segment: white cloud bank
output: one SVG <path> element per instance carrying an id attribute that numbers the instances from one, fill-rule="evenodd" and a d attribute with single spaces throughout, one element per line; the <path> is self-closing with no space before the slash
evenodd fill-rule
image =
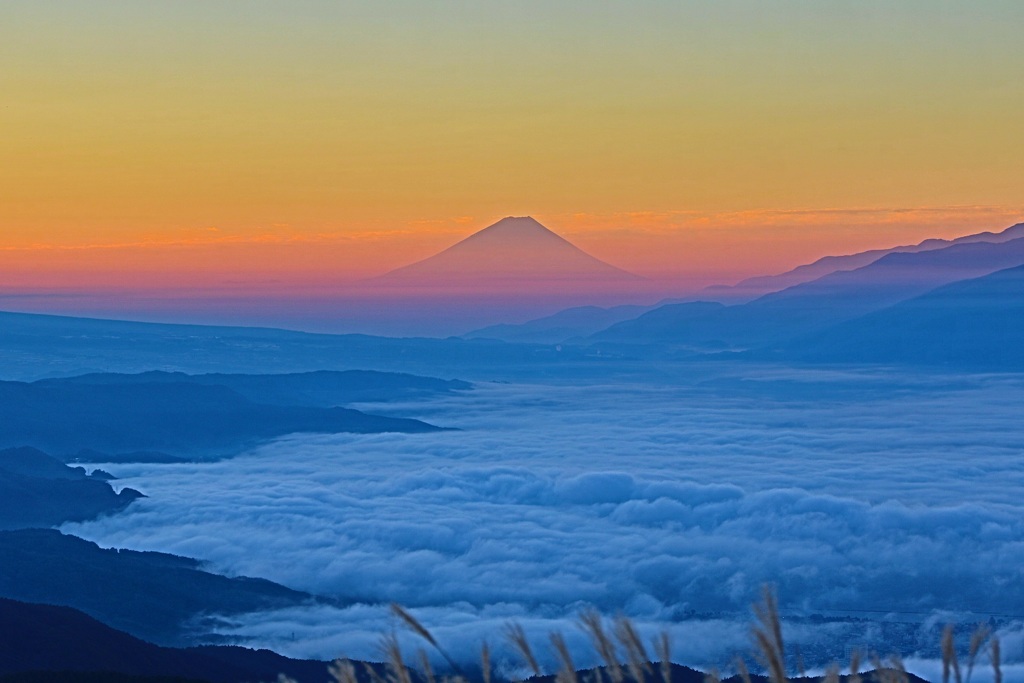
<path id="1" fill-rule="evenodd" d="M 406 604 L 461 655 L 469 657 L 482 636 L 497 642 L 502 624 L 517 618 L 542 641 L 553 627 L 576 633 L 571 618 L 584 603 L 632 616 L 651 629 L 671 623 L 679 662 L 721 664 L 747 644 L 747 610 L 764 582 L 776 583 L 786 613 L 842 615 L 910 622 L 937 610 L 954 614 L 1024 616 L 1024 437 L 1018 409 L 1024 402 L 1024 380 L 1004 377 L 959 378 L 760 373 L 752 378 L 707 375 L 661 384 L 566 386 L 482 385 L 477 391 L 404 410 L 462 431 L 423 435 L 295 435 L 233 460 L 207 464 L 109 466 L 121 481 L 150 495 L 123 514 L 66 529 L 106 545 L 167 551 L 203 558 L 217 571 L 264 577 L 298 588 L 351 601 L 352 607 L 293 610 L 241 618 L 225 631 L 296 655 L 370 657 L 382 631 L 394 626 L 381 602 Z M 826 640 L 870 639 L 870 628 L 846 625 L 792 626 L 789 635 L 809 648 Z M 1020 647 L 1009 643 L 1006 656 L 1021 658 Z"/>

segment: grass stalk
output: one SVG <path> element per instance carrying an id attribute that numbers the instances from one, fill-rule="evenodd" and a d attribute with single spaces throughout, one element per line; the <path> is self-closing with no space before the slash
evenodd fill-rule
<path id="1" fill-rule="evenodd" d="M 754 605 L 753 608 L 757 621 L 752 633 L 759 656 L 768 672 L 770 681 L 774 683 L 786 683 L 784 647 L 781 628 L 781 623 L 776 595 L 772 588 L 765 586 L 762 591 L 762 602 Z"/>
<path id="2" fill-rule="evenodd" d="M 751 676 L 745 661 L 742 657 L 737 657 L 735 661 L 735 666 L 737 671 L 737 675 L 739 676 L 742 683 L 751 683 Z"/>
<path id="3" fill-rule="evenodd" d="M 624 679 L 623 671 L 616 655 L 614 644 L 605 631 L 601 616 L 596 610 L 590 609 L 581 613 L 580 618 L 581 627 L 590 635 L 595 648 L 604 662 L 610 677 L 613 683 L 623 683 Z"/>
<path id="4" fill-rule="evenodd" d="M 994 683 L 1002 683 L 1001 658 L 999 636 L 993 635 L 991 639 L 990 648 L 990 658 L 993 669 L 994 677 Z"/>
<path id="5" fill-rule="evenodd" d="M 654 649 L 659 662 L 661 675 L 663 683 L 672 683 L 671 654 L 671 648 L 670 637 L 667 631 L 663 630 L 654 642 Z"/>
<path id="6" fill-rule="evenodd" d="M 412 683 L 409 671 L 404 662 L 400 646 L 397 637 L 394 633 L 390 633 L 383 638 L 381 646 L 384 655 L 388 670 L 388 675 L 390 683 Z"/>
<path id="7" fill-rule="evenodd" d="M 559 662 L 559 667 L 556 677 L 556 683 L 578 683 L 578 678 L 572 657 L 563 635 L 557 631 L 550 634 L 550 640 Z"/>
<path id="8" fill-rule="evenodd" d="M 506 637 L 510 642 L 518 651 L 535 676 L 541 676 L 541 670 L 531 648 L 523 628 L 519 623 L 511 623 L 506 626 L 505 633 Z"/>
<path id="9" fill-rule="evenodd" d="M 633 680 L 637 683 L 644 683 L 647 674 L 652 673 L 649 657 L 640 637 L 633 623 L 627 617 L 621 616 L 615 620 L 614 629 L 615 635 L 627 653 L 627 663 Z"/>
<path id="10" fill-rule="evenodd" d="M 982 647 L 992 634 L 991 628 L 984 624 L 979 624 L 973 633 L 970 640 L 966 679 L 969 683 L 972 677 L 973 669 L 978 655 L 982 649 Z"/>
<path id="11" fill-rule="evenodd" d="M 329 672 L 337 683 L 358 683 L 358 679 L 352 662 L 346 659 L 337 659 L 329 667 Z"/>
<path id="12" fill-rule="evenodd" d="M 418 651 L 418 656 L 420 668 L 426 680 L 426 683 L 436 683 L 436 678 L 427 653 L 424 649 L 420 648 Z"/>
<path id="13" fill-rule="evenodd" d="M 492 674 L 491 657 L 490 649 L 486 641 L 484 641 L 481 646 L 481 668 L 483 683 L 491 683 Z"/>
<path id="14" fill-rule="evenodd" d="M 943 632 L 941 644 L 943 667 L 943 683 L 949 683 L 951 671 L 954 675 L 955 683 L 962 683 L 960 669 L 955 648 L 954 635 L 954 630 L 952 625 L 947 625 Z"/>
<path id="15" fill-rule="evenodd" d="M 850 667 L 850 674 L 848 678 L 849 683 L 861 683 L 860 670 L 861 653 L 856 649 L 851 652 Z"/>
<path id="16" fill-rule="evenodd" d="M 390 608 L 393 614 L 399 618 L 403 623 L 415 633 L 425 640 L 437 650 L 447 662 L 454 672 L 461 674 L 462 672 L 461 668 L 440 645 L 431 633 L 410 613 L 400 605 L 396 603 L 391 603 Z"/>

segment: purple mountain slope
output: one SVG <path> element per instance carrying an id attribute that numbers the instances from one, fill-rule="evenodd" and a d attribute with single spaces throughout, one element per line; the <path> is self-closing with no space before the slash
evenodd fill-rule
<path id="1" fill-rule="evenodd" d="M 643 279 L 593 257 L 530 217 L 507 217 L 433 256 L 373 279 L 374 284 L 395 286 L 422 285 L 444 287 L 517 286 L 554 282 L 590 285 L 603 283 L 634 282 Z"/>
<path id="2" fill-rule="evenodd" d="M 895 252 L 888 254 L 861 268 L 834 272 L 812 281 L 767 295 L 752 303 L 763 306 L 779 301 L 811 297 L 871 298 L 870 308 L 877 308 L 921 294 L 944 284 L 988 274 L 1002 269 L 1024 264 L 1024 236 L 1004 242 L 963 242 L 939 249 L 920 252 Z"/>
<path id="3" fill-rule="evenodd" d="M 912 253 L 893 252 L 859 269 L 838 272 L 738 305 L 703 308 L 692 302 L 659 307 L 635 319 L 619 323 L 590 337 L 595 342 L 639 344 L 668 344 L 693 348 L 751 348 L 811 333 L 920 295 L 945 284 L 989 274 L 999 270 L 1024 264 L 1024 241 L 1024 237 L 1001 243 L 966 242 L 931 251 Z"/>
<path id="4" fill-rule="evenodd" d="M 890 254 L 899 253 L 916 253 L 946 249 L 950 246 L 973 243 L 1001 243 L 1024 237 L 1024 223 L 1020 223 L 996 233 L 986 231 L 949 240 L 939 239 L 927 239 L 915 245 L 907 245 L 884 249 L 877 249 L 843 256 L 827 256 L 810 263 L 780 274 L 748 278 L 735 285 L 729 286 L 722 285 L 710 287 L 702 291 L 698 299 L 737 303 L 818 279 L 835 272 L 853 270 L 869 265 Z"/>
<path id="5" fill-rule="evenodd" d="M 1024 266 L 1017 266 L 980 277 L 945 285 L 927 293 L 786 344 L 781 351 L 782 355 L 799 360 L 853 363 L 890 363 L 936 365 L 1016 371 L 1024 367 Z"/>

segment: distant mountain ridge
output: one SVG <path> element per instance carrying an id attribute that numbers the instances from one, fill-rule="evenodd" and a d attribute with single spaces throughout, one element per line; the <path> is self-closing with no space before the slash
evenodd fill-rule
<path id="1" fill-rule="evenodd" d="M 112 369 L 134 373 L 156 367 L 195 372 L 243 373 L 253 366 L 276 372 L 363 368 L 461 376 L 484 381 L 542 375 L 561 369 L 589 367 L 594 360 L 629 359 L 643 349 L 673 348 L 687 355 L 716 350 L 749 350 L 802 337 L 914 297 L 955 280 L 976 277 L 1021 263 L 1023 223 L 998 233 L 979 233 L 947 242 L 935 240 L 920 243 L 930 248 L 887 253 L 856 269 L 838 271 L 743 304 L 716 307 L 692 306 L 682 300 L 654 307 L 578 306 L 531 319 L 527 323 L 476 329 L 465 338 L 435 339 L 316 334 L 260 328 L 154 324 L 0 312 L 0 365 L 28 380 L 47 375 L 66 375 Z M 296 387 L 285 392 L 295 396 L 305 391 Z"/>
<path id="2" fill-rule="evenodd" d="M 858 269 L 834 272 L 817 279 L 766 295 L 749 302 L 730 306 L 699 302 L 667 305 L 652 310 L 635 319 L 621 322 L 591 336 L 590 343 L 666 345 L 697 350 L 725 349 L 748 350 L 809 334 L 923 294 L 943 285 L 1024 264 L 1024 237 L 997 243 L 963 242 L 935 250 L 890 253 Z"/>
<path id="3" fill-rule="evenodd" d="M 919 296 L 816 333 L 797 338 L 783 345 L 774 356 L 782 358 L 818 362 L 867 363 L 893 363 L 915 365 L 939 365 L 990 370 L 1018 371 L 1024 369 L 1024 264 L 972 279 L 951 283 Z"/>
<path id="4" fill-rule="evenodd" d="M 100 372 L 143 373 L 157 368 L 196 374 L 251 374 L 254 367 L 266 373 L 307 373 L 325 370 L 345 371 L 355 369 L 434 376 L 443 375 L 491 381 L 499 368 L 503 377 L 537 371 L 554 363 L 578 360 L 582 353 L 567 348 L 557 352 L 547 347 L 477 339 L 396 337 L 351 334 L 331 335 L 265 328 L 189 325 L 109 320 L 0 311 L 0 365 L 7 379 L 35 381 L 41 378 L 74 376 Z"/>
<path id="5" fill-rule="evenodd" d="M 622 305 L 608 308 L 589 306 L 569 308 L 552 315 L 518 324 L 501 324 L 467 332 L 461 336 L 468 339 L 497 339 L 509 342 L 555 344 L 577 337 L 588 336 L 618 322 L 634 318 L 657 306 Z"/>
<path id="6" fill-rule="evenodd" d="M 265 292 L 258 300 L 233 293 L 233 288 L 207 290 L 200 298 L 225 319 L 253 329 L 253 320 L 273 321 L 276 325 L 342 334 L 383 334 L 406 337 L 446 337 L 493 324 L 537 318 L 571 306 L 628 304 L 645 301 L 657 284 L 593 256 L 528 216 L 509 216 L 469 236 L 437 254 L 377 276 L 350 282 L 330 277 L 326 289 L 306 291 L 285 287 Z M 28 301 L 0 290 L 0 302 L 13 309 L 29 310 L 37 300 L 42 308 L 74 313 L 94 301 L 95 309 L 116 317 L 132 310 L 128 317 L 170 320 L 209 317 L 195 308 L 195 298 L 185 295 L 161 298 L 158 307 L 131 298 L 124 306 L 111 306 L 109 292 L 100 289 L 72 293 L 56 291 Z M 0 319 L 0 343 L 5 337 Z"/>
<path id="7" fill-rule="evenodd" d="M 1024 237 L 1024 223 L 1018 223 L 997 233 L 989 231 L 967 235 L 949 240 L 933 238 L 927 239 L 917 244 L 870 250 L 847 255 L 827 256 L 777 275 L 757 276 L 746 279 L 734 285 L 717 285 L 703 289 L 697 296 L 726 303 L 752 299 L 773 292 L 811 281 L 838 271 L 859 269 L 893 253 L 914 253 L 942 249 L 954 245 L 979 242 L 1000 243 Z"/>
<path id="8" fill-rule="evenodd" d="M 40 380 L 30 383 L 0 381 L 0 447 L 33 446 L 67 460 L 83 450 L 113 453 L 160 452 L 180 457 L 203 458 L 229 456 L 270 439 L 297 432 L 330 433 L 431 432 L 441 428 L 418 420 L 374 415 L 347 408 L 257 402 L 226 386 L 210 383 L 183 374 L 149 373 L 141 375 L 89 375 L 84 377 Z M 273 378 L 267 377 L 262 380 L 270 392 Z"/>
<path id="9" fill-rule="evenodd" d="M 844 272 L 854 272 L 877 263 L 885 264 L 891 274 L 901 262 L 899 255 L 946 250 L 951 247 L 980 243 L 992 245 L 1016 241 L 1024 236 L 1024 222 L 998 232 L 982 232 L 949 240 L 928 239 L 914 245 L 872 250 L 843 256 L 826 256 L 782 274 L 753 277 L 731 286 L 718 285 L 706 288 L 698 294 L 652 304 L 604 307 L 590 306 L 568 308 L 553 314 L 517 324 L 501 324 L 473 330 L 462 334 L 464 338 L 485 338 L 516 342 L 557 344 L 562 343 L 580 343 L 582 338 L 594 335 L 596 339 L 610 338 L 602 331 L 622 322 L 628 328 L 630 320 L 660 308 L 698 302 L 713 302 L 735 306 L 773 295 L 788 296 L 807 293 L 810 289 L 800 289 L 801 285 L 813 286 L 835 284 L 848 277 Z M 954 257 L 946 261 L 947 272 L 921 279 L 919 290 L 923 292 L 931 286 L 958 279 L 976 276 L 986 270 L 972 269 L 956 262 L 961 255 L 954 251 Z M 650 316 L 641 325 L 653 332 L 669 323 L 671 307 Z M 908 297 L 913 295 L 913 291 L 900 293 L 889 286 L 890 292 L 880 292 L 885 299 L 893 295 Z M 1001 266 L 1012 265 L 1013 257 L 987 267 L 989 272 Z M 698 310 L 692 307 L 680 307 L 673 310 L 684 311 L 687 319 Z M 883 282 L 875 281 L 870 286 L 877 288 Z M 963 269 L 961 273 L 952 272 L 959 268 Z"/>
<path id="10" fill-rule="evenodd" d="M 462 380 L 446 380 L 409 374 L 358 370 L 338 371 L 322 370 L 302 373 L 268 374 L 214 373 L 200 374 L 188 374 L 180 372 L 152 371 L 135 374 L 107 373 L 93 373 L 56 380 L 39 380 L 43 383 L 56 382 L 89 385 L 156 384 L 190 383 L 206 386 L 220 386 L 228 388 L 254 403 L 314 407 L 334 407 L 359 402 L 385 402 L 426 398 L 471 389 L 473 385 Z"/>

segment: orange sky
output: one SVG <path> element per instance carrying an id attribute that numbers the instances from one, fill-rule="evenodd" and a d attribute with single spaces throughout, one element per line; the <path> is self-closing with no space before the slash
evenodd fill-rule
<path id="1" fill-rule="evenodd" d="M 54 3 L 6 2 L 0 22 L 0 131 L 0 287 L 231 286 L 253 281 L 313 284 L 369 276 L 424 257 L 506 215 L 532 215 L 600 258 L 639 273 L 705 284 L 788 268 L 821 256 L 1005 227 L 1024 218 L 1024 125 L 1024 53 L 1019 47 L 1024 5 L 1014 2 L 805 3 L 740 0 L 718 3 L 637 2 L 341 3 L 206 2 L 142 3 L 106 0 Z"/>
<path id="2" fill-rule="evenodd" d="M 330 289 L 424 258 L 498 219 L 492 216 L 484 218 L 461 217 L 447 221 L 416 222 L 391 230 L 357 230 L 309 231 L 280 225 L 254 232 L 226 231 L 214 228 L 175 231 L 131 241 L 8 244 L 0 247 L 0 284 L 13 288 L 133 288 Z M 605 215 L 582 213 L 537 216 L 542 222 L 594 255 L 616 265 L 654 279 L 676 282 L 680 292 L 715 283 L 731 283 L 749 275 L 779 272 L 828 254 L 838 254 L 918 242 L 931 237 L 950 238 L 983 230 L 999 231 L 1024 216 L 1024 208 L 982 207 L 943 207 L 905 210 L 747 211 L 713 214 L 690 212 L 637 212 Z"/>

